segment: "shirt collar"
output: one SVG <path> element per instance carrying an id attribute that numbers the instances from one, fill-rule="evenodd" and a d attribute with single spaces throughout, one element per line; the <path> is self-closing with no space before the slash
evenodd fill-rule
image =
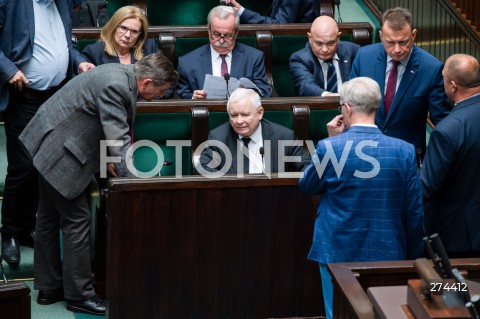
<path id="1" fill-rule="evenodd" d="M 405 67 L 406 67 L 408 63 L 413 50 L 413 45 L 412 48 L 409 53 L 403 60 L 399 61 L 399 64 Z M 392 60 L 392 59 L 388 54 L 387 56 L 387 63 L 391 62 Z"/>
<path id="2" fill-rule="evenodd" d="M 338 62 L 339 58 L 338 56 L 337 53 L 335 53 L 331 60 L 334 61 L 332 60 L 337 60 Z M 318 59 L 322 64 L 326 62 L 324 61 L 328 61 L 327 60 L 323 60 L 319 58 Z"/>
<path id="3" fill-rule="evenodd" d="M 255 144 L 259 144 L 262 139 L 262 133 L 261 135 L 262 129 L 262 125 L 260 121 L 259 125 L 252 135 L 250 137 L 251 141 L 255 142 Z M 244 136 L 239 135 L 238 134 L 240 140 Z"/>
<path id="4" fill-rule="evenodd" d="M 54 0 L 34 0 L 38 3 L 42 3 L 42 2 L 46 4 L 47 8 Z"/>
<path id="5" fill-rule="evenodd" d="M 220 55 L 213 47 L 212 45 L 211 47 L 211 53 L 214 60 L 219 59 L 220 59 Z M 232 51 L 231 51 L 227 53 L 226 56 L 230 58 L 232 57 Z"/>

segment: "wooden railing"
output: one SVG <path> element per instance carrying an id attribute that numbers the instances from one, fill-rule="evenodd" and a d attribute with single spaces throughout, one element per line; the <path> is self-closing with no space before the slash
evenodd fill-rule
<path id="1" fill-rule="evenodd" d="M 477 0 L 452 0 L 453 5 L 457 8 L 458 12 L 461 13 L 464 18 L 469 22 L 476 32 L 480 35 L 480 2 Z"/>
<path id="2" fill-rule="evenodd" d="M 457 53 L 465 53 L 476 57 L 480 56 L 480 37 L 479 33 L 474 31 L 468 22 L 457 11 L 456 7 L 452 4 L 450 0 L 424 0 L 420 1 L 402 0 L 363 0 L 364 2 L 379 19 L 384 10 L 398 6 L 407 8 L 412 12 L 414 19 L 414 26 L 418 31 L 416 39 L 416 44 L 436 57 L 441 61 L 445 61 L 450 55 Z M 476 4 L 476 16 L 478 17 L 479 4 L 477 0 L 462 0 L 462 2 L 470 2 Z M 467 6 L 468 10 L 471 8 Z"/>

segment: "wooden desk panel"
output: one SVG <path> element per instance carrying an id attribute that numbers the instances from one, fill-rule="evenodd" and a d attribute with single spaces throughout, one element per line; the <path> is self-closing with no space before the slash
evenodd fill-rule
<path id="1" fill-rule="evenodd" d="M 109 301 L 108 318 L 278 318 L 323 315 L 323 307 L 318 263 L 306 260 L 311 243 L 317 200 L 300 192 L 297 175 L 291 178 L 269 178 L 254 176 L 243 178 L 206 179 L 200 176 L 181 179 L 155 178 L 146 180 L 118 179 L 111 181 L 107 202 L 107 296 Z"/>

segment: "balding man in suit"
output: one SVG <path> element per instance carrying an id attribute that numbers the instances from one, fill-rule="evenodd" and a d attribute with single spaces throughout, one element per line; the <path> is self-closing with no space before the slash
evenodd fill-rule
<path id="1" fill-rule="evenodd" d="M 340 41 L 341 33 L 335 20 L 328 16 L 320 16 L 313 22 L 310 30 L 307 34 L 309 42 L 305 48 L 292 54 L 289 61 L 290 69 L 294 81 L 296 94 L 300 96 L 315 96 L 338 95 L 337 93 L 343 82 L 349 81 L 352 63 L 360 46 L 350 42 Z"/>
<path id="2" fill-rule="evenodd" d="M 34 265 L 34 288 L 40 290 L 37 299 L 38 304 L 46 305 L 67 299 L 67 310 L 97 315 L 105 315 L 105 302 L 96 295 L 92 285 L 89 244 L 90 214 L 88 194 L 88 185 L 101 168 L 101 141 L 106 140 L 118 141 L 119 145 L 108 148 L 108 156 L 121 158 L 119 163 L 109 165 L 108 170 L 111 176 L 130 176 L 131 172 L 127 168 L 127 153 L 131 140 L 130 133 L 138 97 L 148 100 L 162 96 L 168 88 L 176 83 L 177 75 L 172 65 L 162 53 L 156 53 L 145 57 L 134 65 L 104 64 L 81 74 L 70 81 L 42 106 L 19 137 L 33 159 L 33 164 L 39 173 L 39 189 L 40 197 L 37 217 Z M 63 237 L 63 256 L 59 236 L 60 230 Z"/>

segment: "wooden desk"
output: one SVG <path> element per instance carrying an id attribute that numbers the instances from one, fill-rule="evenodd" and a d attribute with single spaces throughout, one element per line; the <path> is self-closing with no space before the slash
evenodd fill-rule
<path id="1" fill-rule="evenodd" d="M 318 199 L 304 194 L 298 190 L 298 175 L 290 178 L 271 178 L 252 176 L 240 179 L 229 177 L 218 179 L 207 179 L 197 176 L 180 179 L 167 178 L 137 179 L 111 179 L 107 201 L 107 278 L 108 318 L 268 318 L 309 317 L 323 315 L 322 295 L 318 264 L 307 260 L 312 238 L 313 225 Z"/>
<path id="2" fill-rule="evenodd" d="M 329 264 L 328 266 L 331 273 L 334 286 L 334 305 L 333 314 L 335 318 L 352 318 L 373 319 L 375 318 L 372 304 L 368 297 L 366 292 L 369 287 L 394 286 L 401 286 L 406 285 L 409 279 L 417 279 L 419 278 L 413 265 L 413 261 L 391 261 L 387 262 L 369 262 Z M 452 266 L 457 268 L 463 273 L 465 278 L 471 280 L 480 281 L 480 258 L 473 258 L 471 259 L 451 259 Z"/>

